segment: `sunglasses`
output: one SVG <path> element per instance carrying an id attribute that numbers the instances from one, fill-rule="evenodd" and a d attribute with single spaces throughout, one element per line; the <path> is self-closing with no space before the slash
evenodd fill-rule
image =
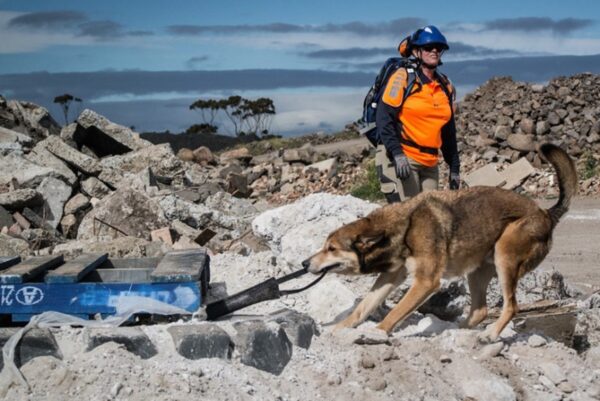
<path id="1" fill-rule="evenodd" d="M 441 53 L 441 52 L 445 50 L 445 49 L 442 45 L 434 44 L 428 44 L 430 45 L 425 45 L 420 48 L 428 52 L 433 52 L 431 51 L 436 50 Z"/>

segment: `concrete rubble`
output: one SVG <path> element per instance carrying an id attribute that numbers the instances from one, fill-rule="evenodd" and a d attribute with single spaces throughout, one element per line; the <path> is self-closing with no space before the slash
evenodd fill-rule
<path id="1" fill-rule="evenodd" d="M 197 397 L 220 400 L 272 399 L 277 400 L 331 399 L 414 400 L 600 400 L 600 301 L 597 294 L 585 296 L 566 283 L 560 272 L 547 269 L 531 272 L 520 281 L 517 296 L 523 312 L 504 331 L 500 342 L 483 346 L 476 336 L 498 313 L 502 302 L 500 286 L 494 278 L 487 292 L 491 318 L 474 330 L 459 329 L 471 300 L 464 280 L 444 282 L 441 290 L 388 336 L 374 327 L 407 290 L 410 281 L 397 288 L 371 318 L 357 328 L 332 331 L 332 326 L 352 311 L 376 278 L 328 275 L 308 291 L 257 304 L 215 322 L 204 322 L 201 316 L 169 323 L 115 328 L 59 328 L 34 330 L 17 347 L 18 366 L 31 387 L 7 386 L 0 373 L 0 399 L 94 399 L 165 400 Z M 363 173 L 372 151 L 318 153 L 312 145 L 254 156 L 245 147 L 214 156 L 207 147 L 175 153 L 168 144 L 153 145 L 128 128 L 114 123 L 88 109 L 62 131 L 45 110 L 30 103 L 0 99 L 0 256 L 64 255 L 67 261 L 85 252 L 106 252 L 112 257 L 160 257 L 170 250 L 204 246 L 211 250 L 211 299 L 216 299 L 299 269 L 301 261 L 319 249 L 330 231 L 380 206 L 346 195 Z M 598 94 L 586 88 L 600 85 L 596 76 L 582 75 L 557 79 L 544 86 L 517 83 L 505 78 L 492 80 L 464 99 L 457 112 L 465 183 L 499 186 L 538 197 L 554 195 L 553 174 L 533 152 L 537 143 L 548 140 L 564 145 L 574 156 L 597 157 L 600 144 Z M 597 176 L 580 182 L 585 195 L 598 190 L 600 182 Z M 306 275 L 284 285 L 285 289 L 307 286 L 316 277 Z M 0 330 L 0 346 L 15 331 L 12 327 Z"/>

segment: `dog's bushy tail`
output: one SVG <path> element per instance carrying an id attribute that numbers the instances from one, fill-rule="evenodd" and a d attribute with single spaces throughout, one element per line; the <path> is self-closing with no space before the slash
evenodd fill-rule
<path id="1" fill-rule="evenodd" d="M 553 226 L 557 224 L 560 218 L 568 211 L 572 197 L 577 193 L 578 185 L 578 179 L 575 164 L 565 151 L 557 146 L 549 143 L 540 145 L 539 150 L 540 154 L 553 166 L 556 171 L 558 177 L 559 191 L 559 198 L 557 203 L 548 210 Z"/>

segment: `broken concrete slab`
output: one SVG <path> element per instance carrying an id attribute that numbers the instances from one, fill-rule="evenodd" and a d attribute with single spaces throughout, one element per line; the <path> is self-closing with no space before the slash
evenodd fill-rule
<path id="1" fill-rule="evenodd" d="M 302 169 L 305 174 L 312 171 L 316 171 L 323 174 L 328 178 L 330 178 L 336 174 L 337 170 L 337 158 L 330 158 L 307 166 Z"/>
<path id="2" fill-rule="evenodd" d="M 138 134 L 133 131 L 129 128 L 112 122 L 104 117 L 89 109 L 85 109 L 79 116 L 77 120 L 78 127 L 77 131 L 73 134 L 73 138 L 79 147 L 84 146 L 90 149 L 99 157 L 122 154 L 141 149 L 153 144 L 140 138 Z"/>
<path id="3" fill-rule="evenodd" d="M 70 197 L 73 189 L 67 184 L 61 180 L 47 176 L 37 188 L 37 191 L 44 197 L 44 211 L 46 221 L 52 228 L 56 229 L 60 223 L 63 215 L 64 205 Z"/>
<path id="4" fill-rule="evenodd" d="M 468 187 L 479 186 L 479 185 L 486 186 L 500 187 L 506 183 L 505 179 L 498 173 L 495 163 L 491 163 L 474 171 L 466 176 L 464 180 Z"/>
<path id="5" fill-rule="evenodd" d="M 81 191 L 90 197 L 93 198 L 101 199 L 112 192 L 110 188 L 100 180 L 95 177 L 90 177 L 80 182 L 81 187 Z"/>
<path id="6" fill-rule="evenodd" d="M 11 153 L 6 156 L 0 157 L 0 185 L 9 186 L 14 179 L 22 187 L 36 187 L 45 178 L 50 176 L 59 178 L 61 174 L 52 168 L 41 166 L 28 160 L 21 156 L 14 153 Z"/>
<path id="7" fill-rule="evenodd" d="M 201 204 L 196 204 L 182 199 L 175 195 L 171 194 L 160 199 L 159 204 L 168 220 L 179 220 L 195 228 L 204 227 L 211 221 L 214 211 L 206 206 Z"/>
<path id="8" fill-rule="evenodd" d="M 281 374 L 285 367 L 291 359 L 292 353 L 292 345 L 283 328 L 275 323 L 268 323 L 256 321 L 244 321 L 235 323 L 234 327 L 237 333 L 234 339 L 235 347 L 240 353 L 240 359 L 243 364 L 277 375 Z"/>
<path id="9" fill-rule="evenodd" d="M 158 353 L 156 347 L 145 333 L 138 327 L 116 327 L 112 328 L 86 328 L 84 332 L 85 340 L 87 347 L 87 352 L 107 342 L 114 342 L 118 344 L 122 344 L 127 350 L 143 359 L 147 359 L 152 357 Z"/>
<path id="10" fill-rule="evenodd" d="M 62 359 L 62 354 L 52 332 L 48 329 L 35 328 L 27 331 L 17 345 L 15 352 L 15 364 L 20 367 L 36 357 L 45 356 L 52 356 L 58 359 Z M 9 338 L 17 332 L 20 328 L 0 328 L 0 349 L 7 342 Z M 4 360 L 0 352 L 0 371 L 4 366 Z"/>
<path id="11" fill-rule="evenodd" d="M 141 192 L 130 189 L 122 188 L 101 199 L 83 219 L 78 230 L 78 239 L 112 239 L 123 236 L 132 236 L 149 240 L 151 231 L 168 225 L 165 215 L 161 207 L 157 202 Z"/>
<path id="12" fill-rule="evenodd" d="M 16 212 L 12 214 L 14 219 L 17 223 L 23 229 L 27 229 L 31 227 L 31 223 L 22 215 L 18 212 Z"/>
<path id="13" fill-rule="evenodd" d="M 58 136 L 52 136 L 47 139 L 46 148 L 47 150 L 77 170 L 89 175 L 98 175 L 102 169 L 97 160 L 73 148 L 60 139 Z"/>
<path id="14" fill-rule="evenodd" d="M 26 207 L 22 211 L 22 215 L 31 223 L 32 228 L 40 228 L 47 231 L 52 234 L 58 237 L 59 233 L 55 229 L 49 222 L 49 217 L 51 216 L 45 214 L 41 216 L 37 213 L 31 209 Z"/>
<path id="15" fill-rule="evenodd" d="M 22 153 L 24 149 L 33 146 L 33 142 L 32 138 L 27 135 L 5 128 L 0 126 L 0 155 L 6 155 L 12 152 L 17 152 Z"/>
<path id="16" fill-rule="evenodd" d="M 172 338 L 177 352 L 185 358 L 195 360 L 205 358 L 210 358 L 231 359 L 234 347 L 231 337 L 222 329 L 217 324 L 209 323 L 208 324 L 186 325 L 172 326 L 167 329 Z"/>
<path id="17" fill-rule="evenodd" d="M 62 254 L 67 258 L 73 258 L 85 253 L 108 253 L 110 258 L 132 258 L 161 257 L 170 250 L 168 246 L 162 243 L 154 242 L 139 238 L 125 236 L 112 240 L 107 241 L 87 240 L 81 240 L 69 241 L 65 243 L 56 245 L 53 249 L 53 254 Z"/>
<path id="18" fill-rule="evenodd" d="M 28 257 L 30 250 L 28 242 L 20 238 L 15 238 L 11 236 L 6 234 L 0 233 L 0 255 L 5 256 L 19 256 L 22 258 Z"/>
<path id="19" fill-rule="evenodd" d="M 269 321 L 273 321 L 279 324 L 285 331 L 288 337 L 294 345 L 307 349 L 309 348 L 312 341 L 313 336 L 318 333 L 317 325 L 314 320 L 308 315 L 289 309 L 282 310 L 272 313 L 268 318 Z"/>
<path id="20" fill-rule="evenodd" d="M 526 158 L 520 158 L 517 162 L 513 163 L 507 167 L 501 172 L 498 174 L 504 179 L 505 183 L 502 188 L 511 190 L 517 187 L 528 177 L 536 172 L 535 168 L 532 166 Z"/>
<path id="21" fill-rule="evenodd" d="M 25 157 L 29 160 L 39 165 L 51 168 L 57 171 L 60 176 L 60 178 L 72 185 L 78 180 L 76 175 L 63 160 L 56 156 L 47 149 L 48 142 L 53 140 L 44 139 L 44 141 L 38 142 L 32 150 Z"/>
<path id="22" fill-rule="evenodd" d="M 43 201 L 43 197 L 37 190 L 33 189 L 19 189 L 3 193 L 0 193 L 0 206 L 13 210 L 19 210 L 27 206 L 32 207 L 38 206 L 42 205 Z"/>
<path id="23" fill-rule="evenodd" d="M 121 172 L 137 173 L 149 167 L 152 169 L 153 173 L 159 176 L 172 177 L 183 171 L 183 162 L 173 153 L 172 149 L 168 143 L 149 146 L 122 155 L 106 157 L 100 161 L 102 168 L 111 168 Z"/>
<path id="24" fill-rule="evenodd" d="M 8 107 L 20 125 L 24 127 L 28 133 L 34 140 L 38 141 L 51 135 L 58 135 L 60 131 L 60 126 L 52 117 L 46 108 L 40 106 L 30 102 L 24 101 L 11 100 L 6 103 Z"/>

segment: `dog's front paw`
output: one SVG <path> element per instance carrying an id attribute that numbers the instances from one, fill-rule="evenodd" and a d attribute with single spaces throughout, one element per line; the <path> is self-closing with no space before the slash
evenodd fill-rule
<path id="1" fill-rule="evenodd" d="M 486 330 L 480 333 L 477 337 L 479 343 L 485 345 L 493 343 L 497 341 L 498 339 L 498 335 L 497 335 L 492 331 L 488 329 L 486 329 Z"/>

